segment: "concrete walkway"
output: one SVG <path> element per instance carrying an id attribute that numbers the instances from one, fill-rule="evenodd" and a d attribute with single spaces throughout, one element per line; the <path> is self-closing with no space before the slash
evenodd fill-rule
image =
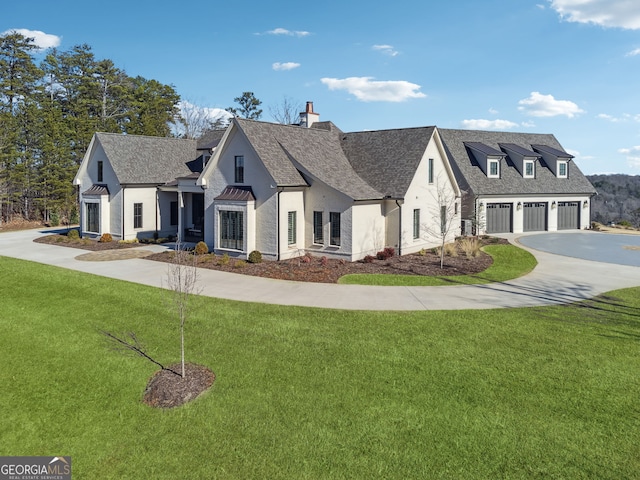
<path id="1" fill-rule="evenodd" d="M 524 247 L 536 256 L 539 264 L 532 273 L 515 280 L 496 284 L 435 287 L 385 287 L 308 283 L 275 280 L 203 269 L 199 269 L 199 285 L 203 288 L 202 295 L 241 301 L 355 310 L 445 310 L 502 308 L 560 304 L 586 299 L 611 290 L 640 285 L 640 267 L 617 265 L 563 256 Z M 34 238 L 51 232 L 46 229 L 0 233 L 0 255 L 17 258 L 127 281 L 158 287 L 166 282 L 167 268 L 165 264 L 138 258 L 108 261 L 83 261 L 76 258 L 88 252 L 81 250 L 52 245 L 33 243 Z M 140 246 L 139 250 L 162 251 L 168 247 L 162 246 Z M 520 235 L 508 235 L 509 240 L 515 243 Z M 587 235 L 596 233 L 583 232 Z"/>

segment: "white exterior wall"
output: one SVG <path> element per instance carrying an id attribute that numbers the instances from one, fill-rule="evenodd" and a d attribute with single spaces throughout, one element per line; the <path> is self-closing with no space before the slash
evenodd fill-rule
<path id="1" fill-rule="evenodd" d="M 305 234 L 306 226 L 304 204 L 304 191 L 284 191 L 280 194 L 279 231 L 280 242 L 279 257 L 281 259 L 295 258 L 304 254 L 305 242 Z M 288 212 L 296 212 L 296 243 L 288 245 Z"/>
<path id="2" fill-rule="evenodd" d="M 352 240 L 351 261 L 359 260 L 368 255 L 374 255 L 379 251 L 383 250 L 386 244 L 386 223 L 384 213 L 384 206 L 382 202 L 367 204 L 357 204 L 352 207 Z"/>
<path id="3" fill-rule="evenodd" d="M 204 240 L 210 248 L 217 249 L 218 237 L 219 213 L 220 209 L 216 207 L 214 199 L 228 186 L 250 186 L 256 199 L 244 216 L 246 226 L 245 233 L 245 251 L 242 256 L 248 255 L 252 250 L 259 250 L 265 259 L 276 259 L 278 254 L 276 221 L 277 217 L 278 190 L 274 181 L 243 135 L 234 129 L 225 145 L 224 150 L 220 152 L 215 166 L 205 181 L 204 191 L 205 197 L 205 225 Z M 238 154 L 244 156 L 244 182 L 240 184 L 235 184 L 235 158 Z M 286 212 L 285 214 L 285 248 L 286 246 Z M 247 219 L 252 219 L 251 223 L 247 223 Z M 238 205 L 245 204 L 239 201 Z"/>
<path id="4" fill-rule="evenodd" d="M 158 194 L 158 233 L 160 237 L 167 237 L 170 235 L 176 235 L 177 231 L 178 225 L 171 225 L 171 202 L 178 202 L 178 193 L 169 191 L 160 191 Z"/>
<path id="5" fill-rule="evenodd" d="M 124 201 L 124 235 L 123 239 L 128 240 L 138 238 L 152 237 L 156 230 L 157 225 L 156 223 L 158 212 L 156 198 L 156 187 L 129 187 L 123 189 Z M 142 203 L 142 228 L 134 228 L 134 203 Z"/>
<path id="6" fill-rule="evenodd" d="M 461 218 L 460 213 L 460 199 L 455 197 L 455 191 L 453 187 L 443 159 L 433 138 L 429 143 L 408 190 L 401 208 L 402 241 L 400 254 L 404 255 L 417 252 L 424 248 L 430 248 L 442 243 L 440 212 L 440 205 L 446 205 L 450 212 L 447 219 L 450 225 L 445 241 L 450 242 L 460 235 Z M 415 209 L 420 209 L 420 230 L 418 239 L 413 239 L 413 213 Z M 434 161 L 433 183 L 429 183 L 428 166 L 430 157 Z M 454 215 L 455 204 L 457 204 L 457 214 Z"/>
<path id="7" fill-rule="evenodd" d="M 315 255 L 351 259 L 352 255 L 353 240 L 352 213 L 353 200 L 345 195 L 319 182 L 314 182 L 310 188 L 305 191 L 304 198 L 304 221 L 306 225 L 304 241 L 308 251 Z M 341 246 L 330 245 L 330 212 L 339 212 L 341 216 L 340 220 L 341 226 Z M 323 244 L 313 244 L 313 211 L 323 211 Z"/>
<path id="8" fill-rule="evenodd" d="M 563 196 L 559 195 L 541 196 L 480 196 L 476 201 L 476 207 L 480 213 L 480 217 L 479 221 L 480 225 L 479 234 L 486 234 L 486 203 L 512 203 L 513 224 L 513 233 L 523 233 L 524 219 L 524 203 L 534 202 L 547 203 L 547 231 L 557 231 L 558 223 L 558 211 L 557 206 L 553 206 L 553 202 L 574 202 L 580 202 L 580 229 L 586 229 L 590 228 L 590 197 L 587 195 L 571 195 Z M 586 200 L 588 206 L 584 206 Z M 518 209 L 518 203 L 522 206 Z"/>

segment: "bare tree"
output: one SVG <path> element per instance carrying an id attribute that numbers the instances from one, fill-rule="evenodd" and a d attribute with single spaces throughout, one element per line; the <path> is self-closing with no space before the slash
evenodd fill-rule
<path id="1" fill-rule="evenodd" d="M 196 255 L 190 252 L 185 250 L 181 244 L 177 243 L 171 260 L 168 265 L 167 278 L 167 287 L 171 293 L 170 298 L 170 302 L 178 318 L 180 327 L 181 375 L 184 379 L 185 373 L 184 327 L 190 309 L 193 298 L 200 291 L 197 290 L 198 272 L 196 267 L 197 259 Z"/>
<path id="2" fill-rule="evenodd" d="M 436 190 L 432 194 L 435 201 L 435 205 L 432 209 L 432 218 L 433 222 L 425 226 L 425 229 L 429 235 L 439 238 L 441 242 L 440 247 L 440 264 L 441 270 L 444 266 L 444 246 L 448 237 L 455 227 L 458 216 L 458 207 L 457 198 L 454 192 L 451 188 L 447 188 L 446 182 L 442 182 L 438 176 L 435 184 Z"/>
<path id="3" fill-rule="evenodd" d="M 182 137 L 192 139 L 197 139 L 210 129 L 224 129 L 228 123 L 229 114 L 224 109 L 209 108 L 201 107 L 189 101 L 184 100 L 179 103 L 179 112 L 174 121 L 176 128 L 176 132 Z"/>
<path id="4" fill-rule="evenodd" d="M 282 102 L 278 104 L 269 106 L 269 112 L 271 116 L 277 123 L 289 125 L 296 123 L 298 123 L 301 110 L 302 112 L 303 106 L 301 102 L 294 100 L 287 96 L 283 96 Z"/>
<path id="5" fill-rule="evenodd" d="M 180 374 L 171 369 L 167 368 L 148 354 L 145 347 L 138 338 L 135 332 L 127 332 L 120 335 L 117 335 L 107 331 L 99 330 L 102 335 L 104 335 L 114 351 L 117 351 L 126 355 L 130 354 L 134 356 L 139 356 L 148 360 L 158 366 L 163 370 L 167 370 L 179 376 Z"/>

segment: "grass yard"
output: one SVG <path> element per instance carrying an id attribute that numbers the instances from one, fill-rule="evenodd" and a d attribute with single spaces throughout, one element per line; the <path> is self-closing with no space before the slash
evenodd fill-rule
<path id="1" fill-rule="evenodd" d="M 430 276 L 383 274 L 352 274 L 341 277 L 338 283 L 345 284 L 375 285 L 382 286 L 443 286 L 455 284 L 479 284 L 505 281 L 525 275 L 534 269 L 537 263 L 535 257 L 524 249 L 510 245 L 490 245 L 483 247 L 484 251 L 493 257 L 494 263 L 487 269 L 480 273 L 472 275 L 444 276 Z M 445 256 L 445 265 L 447 260 Z"/>
<path id="2" fill-rule="evenodd" d="M 501 310 L 398 313 L 356 312 L 250 304 L 198 297 L 196 311 L 186 325 L 187 360 L 212 367 L 218 377 L 211 391 L 181 408 L 163 411 L 145 407 L 140 398 L 155 366 L 139 358 L 125 357 L 108 349 L 96 329 L 135 330 L 159 361 L 169 363 L 179 360 L 178 323 L 169 319 L 157 289 L 32 263 L 0 257 L 1 306 L 0 313 L 0 451 L 2 455 L 72 455 L 74 479 L 201 479 L 294 479 L 523 478 L 612 479 L 639 478 L 640 466 L 640 288 L 612 292 L 609 296 L 570 306 Z"/>

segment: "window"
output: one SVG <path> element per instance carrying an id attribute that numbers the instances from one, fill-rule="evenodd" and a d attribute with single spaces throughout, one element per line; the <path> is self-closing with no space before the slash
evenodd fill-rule
<path id="1" fill-rule="evenodd" d="M 413 212 L 413 239 L 418 239 L 420 236 L 420 209 L 414 209 Z"/>
<path id="2" fill-rule="evenodd" d="M 341 246 L 341 239 L 340 212 L 330 212 L 330 245 L 337 246 Z"/>
<path id="3" fill-rule="evenodd" d="M 295 245 L 297 236 L 296 225 L 296 211 L 292 212 L 288 212 L 288 245 Z"/>
<path id="4" fill-rule="evenodd" d="M 535 176 L 534 171 L 534 162 L 532 161 L 525 161 L 524 166 L 524 177 L 527 178 L 532 178 Z"/>
<path id="5" fill-rule="evenodd" d="M 143 204 L 141 203 L 134 203 L 134 228 L 142 228 L 143 223 L 142 212 L 143 208 Z"/>
<path id="6" fill-rule="evenodd" d="M 170 204 L 170 225 L 173 226 L 178 225 L 178 202 L 173 200 Z"/>
<path id="7" fill-rule="evenodd" d="M 100 232 L 99 223 L 99 203 L 86 203 L 86 218 L 87 216 L 86 225 L 86 230 L 89 232 L 98 233 Z"/>
<path id="8" fill-rule="evenodd" d="M 313 243 L 318 244 L 324 244 L 323 229 L 323 211 L 313 211 Z"/>
<path id="9" fill-rule="evenodd" d="M 239 250 L 243 251 L 243 212 L 239 211 L 220 211 L 220 247 L 225 248 Z"/>
<path id="10" fill-rule="evenodd" d="M 499 164 L 498 160 L 489 160 L 489 172 L 488 177 L 493 178 L 498 178 L 499 176 Z"/>
<path id="11" fill-rule="evenodd" d="M 428 160 L 428 183 L 433 185 L 434 181 L 434 161 L 431 157 Z"/>
<path id="12" fill-rule="evenodd" d="M 244 183 L 244 157 L 242 156 L 235 156 L 235 183 Z"/>
<path id="13" fill-rule="evenodd" d="M 103 182 L 103 161 L 98 161 L 97 164 L 97 181 L 99 182 Z"/>
<path id="14" fill-rule="evenodd" d="M 565 161 L 559 161 L 558 164 L 558 177 L 562 178 L 566 178 L 567 176 L 567 162 Z"/>

